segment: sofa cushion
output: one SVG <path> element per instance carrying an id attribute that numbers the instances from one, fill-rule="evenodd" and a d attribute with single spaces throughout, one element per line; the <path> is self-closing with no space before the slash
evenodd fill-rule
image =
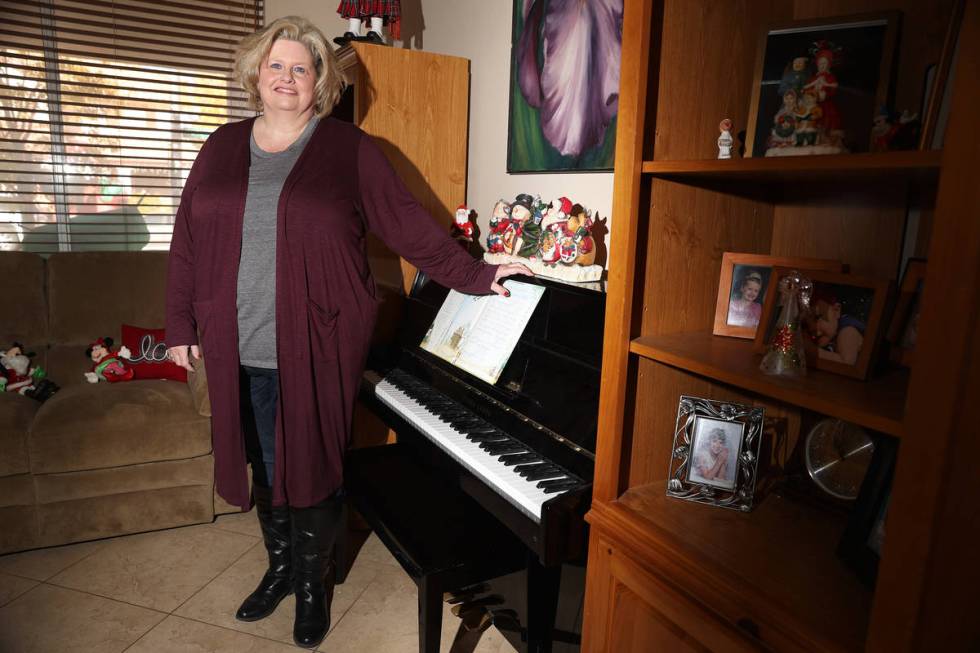
<path id="1" fill-rule="evenodd" d="M 34 400 L 15 393 L 2 392 L 0 396 L 0 478 L 18 474 L 27 474 L 30 470 L 27 442 L 29 429 L 41 404 Z"/>
<path id="2" fill-rule="evenodd" d="M 176 487 L 213 484 L 213 455 L 208 454 L 185 460 L 172 460 L 104 469 L 48 474 L 37 474 L 35 478 L 37 504 L 48 504 L 89 498 Z"/>
<path id="3" fill-rule="evenodd" d="M 212 486 L 208 485 L 171 487 L 37 505 L 37 546 L 50 546 L 208 522 L 213 520 Z"/>
<path id="4" fill-rule="evenodd" d="M 164 325 L 166 277 L 168 252 L 72 252 L 52 254 L 48 261 L 47 269 L 50 343 L 83 345 L 78 356 L 84 358 L 85 345 L 100 337 L 109 336 L 120 342 L 120 327 L 121 323 L 157 325 Z"/>
<path id="5" fill-rule="evenodd" d="M 37 512 L 35 502 L 34 478 L 29 474 L 0 477 L 0 525 L 0 554 L 29 549 L 37 546 L 38 537 Z"/>
<path id="6" fill-rule="evenodd" d="M 29 441 L 31 471 L 36 474 L 99 469 L 167 460 L 188 459 L 211 452 L 210 420 L 197 413 L 186 384 L 170 381 L 146 380 L 116 383 L 82 384 L 63 388 L 40 407 L 34 420 Z"/>
<path id="7" fill-rule="evenodd" d="M 5 306 L 16 307 L 15 310 L 5 310 L 0 325 L 0 344 L 5 350 L 12 341 L 22 342 L 28 350 L 40 351 L 48 341 L 47 319 L 48 313 L 45 297 L 45 267 L 44 260 L 40 255 L 26 252 L 3 252 L 0 256 L 0 278 L 4 278 L 3 291 Z"/>

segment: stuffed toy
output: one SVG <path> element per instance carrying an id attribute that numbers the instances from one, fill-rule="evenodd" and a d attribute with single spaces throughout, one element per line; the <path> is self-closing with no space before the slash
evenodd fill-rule
<path id="1" fill-rule="evenodd" d="M 10 348 L 0 353 L 0 363 L 3 369 L 3 375 L 0 379 L 0 391 L 15 392 L 38 401 L 44 402 L 60 389 L 58 385 L 47 379 L 45 370 L 39 366 L 33 366 L 30 359 L 34 356 L 34 352 L 25 353 L 22 343 L 14 342 Z"/>
<path id="2" fill-rule="evenodd" d="M 133 370 L 126 367 L 120 359 L 128 359 L 131 355 L 130 350 L 124 346 L 117 352 L 112 352 L 113 339 L 108 337 L 98 339 L 89 345 L 86 351 L 86 356 L 92 360 L 93 364 L 91 371 L 84 374 L 86 379 L 89 383 L 98 383 L 99 381 L 118 382 L 131 380 L 134 374 Z"/>

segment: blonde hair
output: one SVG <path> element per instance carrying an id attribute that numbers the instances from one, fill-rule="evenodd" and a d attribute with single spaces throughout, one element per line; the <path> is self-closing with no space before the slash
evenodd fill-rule
<path id="1" fill-rule="evenodd" d="M 260 68 L 266 60 L 274 42 L 283 39 L 299 42 L 308 48 L 315 64 L 316 78 L 314 89 L 315 115 L 322 117 L 330 113 L 339 100 L 347 84 L 334 51 L 321 31 L 306 19 L 298 16 L 287 16 L 275 20 L 264 28 L 242 39 L 236 51 L 233 75 L 248 95 L 249 106 L 259 111 L 263 110 L 257 84 Z"/>

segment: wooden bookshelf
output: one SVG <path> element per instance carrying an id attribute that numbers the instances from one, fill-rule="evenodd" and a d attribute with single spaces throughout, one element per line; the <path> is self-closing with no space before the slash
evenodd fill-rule
<path id="1" fill-rule="evenodd" d="M 817 370 L 809 370 L 807 375 L 798 379 L 768 376 L 760 371 L 761 356 L 752 352 L 752 341 L 715 336 L 704 332 L 639 337 L 630 342 L 630 350 L 635 354 L 768 397 L 852 422 L 871 429 L 895 436 L 901 436 L 908 375 L 906 371 L 898 371 L 864 382 Z"/>
<path id="2" fill-rule="evenodd" d="M 750 514 L 719 509 L 666 497 L 666 479 L 652 483 L 631 488 L 610 505 L 606 520 L 619 522 L 631 531 L 633 540 L 658 549 L 658 555 L 672 562 L 678 573 L 690 579 L 687 590 L 712 611 L 735 623 L 753 623 L 757 638 L 778 649 L 783 641 L 807 632 L 805 644 L 819 651 L 844 651 L 861 649 L 873 593 L 833 555 L 846 521 L 840 513 L 816 510 L 777 495 L 769 496 Z"/>
<path id="3" fill-rule="evenodd" d="M 920 106 L 927 66 L 940 58 L 958 0 L 798 0 L 792 3 L 764 0 L 730 6 L 717 0 L 625 0 L 619 108 L 600 405 L 582 650 L 588 652 L 759 651 L 888 651 L 970 650 L 980 639 L 971 592 L 980 581 L 974 543 L 980 538 L 980 523 L 974 518 L 980 478 L 972 467 L 980 452 L 973 407 L 980 396 L 980 222 L 979 218 L 980 123 L 971 116 L 980 99 L 975 70 L 980 59 L 980 0 L 965 0 L 943 150 L 716 160 L 717 123 L 723 116 L 748 125 L 759 39 L 771 24 L 890 10 L 900 11 L 902 25 L 891 88 L 897 108 Z M 816 503 L 759 495 L 750 514 L 666 498 L 664 478 L 671 456 L 680 395 L 765 406 L 790 447 L 805 440 L 804 424 L 828 415 L 861 425 L 878 438 L 898 438 L 898 460 L 890 490 L 883 550 L 874 587 L 866 587 L 836 556 L 842 528 L 857 510 L 828 511 Z M 765 376 L 750 341 L 711 335 L 723 252 L 839 260 L 857 275 L 898 282 L 905 252 L 927 257 L 914 368 L 857 380 L 817 370 L 798 380 Z"/>

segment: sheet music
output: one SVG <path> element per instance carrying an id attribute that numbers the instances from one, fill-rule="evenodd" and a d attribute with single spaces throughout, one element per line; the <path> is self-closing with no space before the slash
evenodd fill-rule
<path id="1" fill-rule="evenodd" d="M 545 290 L 542 286 L 508 280 L 504 284 L 511 294 L 509 298 L 498 295 L 472 296 L 451 290 L 421 344 L 422 348 L 489 383 L 496 383 Z"/>

